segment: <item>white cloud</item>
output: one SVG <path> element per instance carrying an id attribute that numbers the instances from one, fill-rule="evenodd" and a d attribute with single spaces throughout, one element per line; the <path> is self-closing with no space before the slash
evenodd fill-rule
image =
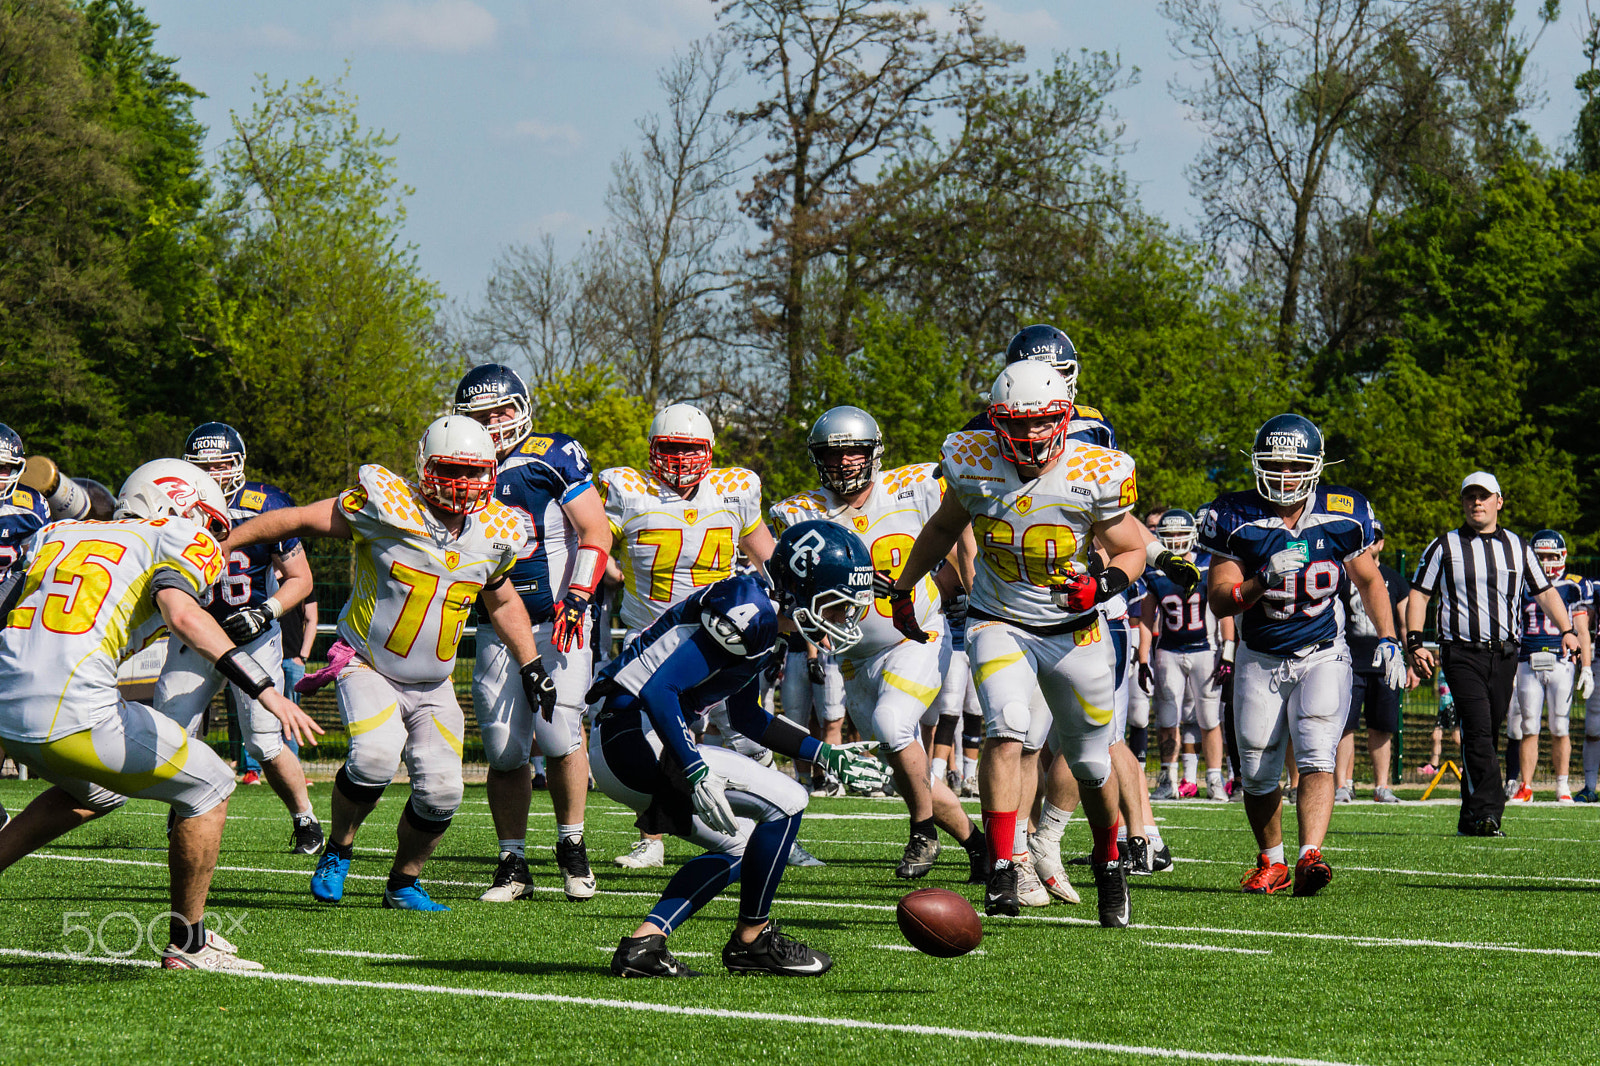
<path id="1" fill-rule="evenodd" d="M 495 16 L 473 0 L 386 0 L 381 3 L 364 7 L 353 13 L 336 31 L 336 39 L 343 44 L 387 46 L 407 50 L 456 53 L 466 53 L 484 49 L 494 42 L 499 26 Z"/>
<path id="2" fill-rule="evenodd" d="M 513 139 L 530 139 L 547 146 L 559 154 L 573 151 L 582 144 L 583 138 L 580 132 L 573 125 L 565 123 L 548 123 L 538 119 L 524 119 L 513 123 L 508 132 L 508 136 Z"/>
<path id="3" fill-rule="evenodd" d="M 582 15 L 578 25 L 580 39 L 585 51 L 613 56 L 640 56 L 663 57 L 712 31 L 716 26 L 714 5 L 706 0 L 653 0 L 649 3 L 640 3 L 636 0 L 591 0 L 581 8 Z"/>

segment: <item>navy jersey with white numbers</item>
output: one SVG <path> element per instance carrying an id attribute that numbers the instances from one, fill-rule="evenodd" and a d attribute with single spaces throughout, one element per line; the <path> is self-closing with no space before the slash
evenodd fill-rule
<path id="1" fill-rule="evenodd" d="M 1288 575 L 1282 588 L 1270 590 L 1240 616 L 1243 643 L 1259 654 L 1286 656 L 1341 635 L 1342 613 L 1334 606 L 1347 561 L 1368 547 L 1373 539 L 1371 510 L 1363 495 L 1341 486 L 1320 486 L 1305 502 L 1297 530 L 1288 530 L 1274 508 L 1254 490 L 1229 494 L 1217 499 L 1208 510 L 1200 535 L 1200 547 L 1217 557 L 1237 560 L 1246 578 L 1256 574 L 1274 554 L 1298 543 L 1303 546 L 1307 561 L 1298 571 Z"/>
<path id="2" fill-rule="evenodd" d="M 1144 598 L 1149 590 L 1147 575 L 1139 575 L 1125 592 L 1128 604 L 1127 616 L 1132 626 L 1143 620 L 1143 606 Z"/>
<path id="3" fill-rule="evenodd" d="M 1532 653 L 1540 651 L 1560 652 L 1562 631 L 1546 614 L 1544 610 L 1533 597 L 1528 586 L 1525 582 L 1521 591 L 1522 623 L 1518 660 L 1527 661 Z M 1588 613 L 1592 584 L 1583 580 L 1566 576 L 1551 583 L 1557 591 L 1570 614 Z"/>
<path id="4" fill-rule="evenodd" d="M 1157 568 L 1147 568 L 1144 577 L 1149 592 L 1155 596 L 1157 603 L 1157 617 L 1148 620 L 1153 630 L 1159 624 L 1159 634 L 1156 646 L 1159 650 L 1173 652 L 1191 652 L 1211 649 L 1210 610 L 1206 603 L 1206 590 L 1211 558 L 1208 554 L 1198 554 L 1193 560 L 1201 575 L 1200 582 L 1187 593 L 1175 582 Z"/>
<path id="5" fill-rule="evenodd" d="M 19 486 L 4 502 L 0 502 L 0 578 L 4 578 L 24 552 L 31 537 L 48 522 L 48 513 L 45 505 L 36 492 Z"/>
<path id="6" fill-rule="evenodd" d="M 753 684 L 777 646 L 778 609 L 764 581 L 754 574 L 737 574 L 697 590 L 665 612 L 600 672 L 594 690 L 608 694 L 608 708 L 641 711 L 683 770 L 692 770 L 701 763 L 690 724 L 713 705 L 726 699 L 731 725 L 748 737 L 761 737 L 773 718 L 760 705 L 760 685 Z M 750 654 L 742 656 L 725 649 L 701 623 L 701 601 L 715 589 L 724 603 L 733 603 L 723 616 L 744 635 Z"/>
<path id="7" fill-rule="evenodd" d="M 286 555 L 301 545 L 299 539 L 291 537 L 280 542 L 256 544 L 232 550 L 229 554 L 227 570 L 209 604 L 210 611 L 219 620 L 246 606 L 260 606 L 278 587 L 272 564 L 272 557 Z M 259 482 L 245 481 L 231 502 L 230 513 L 235 525 L 266 512 L 295 505 L 294 500 L 276 486 Z"/>
<path id="8" fill-rule="evenodd" d="M 528 543 L 510 574 L 510 581 L 521 595 L 532 622 L 539 623 L 552 618 L 554 606 L 566 595 L 574 553 L 578 546 L 577 532 L 561 508 L 586 492 L 597 491 L 592 483 L 590 459 L 580 443 L 568 435 L 532 433 L 524 439 L 499 465 L 495 493 L 497 500 L 524 515 Z"/>
<path id="9" fill-rule="evenodd" d="M 1072 418 L 1068 427 L 1068 439 L 1108 449 L 1116 449 L 1114 430 L 1109 422 L 1098 409 L 1084 405 L 1075 405 Z M 963 427 L 963 431 L 993 431 L 994 427 L 986 409 L 976 415 Z"/>

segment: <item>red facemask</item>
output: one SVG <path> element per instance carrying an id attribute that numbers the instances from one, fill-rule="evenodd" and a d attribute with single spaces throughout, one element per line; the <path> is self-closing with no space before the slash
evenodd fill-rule
<path id="1" fill-rule="evenodd" d="M 1069 401 L 1057 399 L 1040 408 L 1019 411 L 1009 405 L 995 404 L 989 408 L 990 420 L 994 427 L 1002 456 L 1016 465 L 1043 466 L 1060 454 L 1064 447 L 1069 425 L 1073 412 L 1073 406 Z M 1059 419 L 1051 433 L 1045 437 L 1013 436 L 1006 427 L 1007 420 L 1017 418 L 1035 418 L 1047 415 L 1059 415 Z"/>
<path id="2" fill-rule="evenodd" d="M 663 483 L 672 487 L 680 493 L 693 489 L 708 473 L 712 464 L 712 449 L 710 443 L 701 438 L 674 436 L 661 436 L 650 439 L 650 465 L 652 473 Z M 692 444 L 697 446 L 693 451 L 668 451 L 659 447 L 661 443 L 672 444 Z"/>
<path id="3" fill-rule="evenodd" d="M 443 510 L 457 514 L 472 514 L 486 506 L 493 493 L 495 482 L 495 463 L 475 460 L 438 458 L 428 461 L 422 480 L 422 491 L 428 499 Z M 434 472 L 434 464 L 442 461 L 454 465 L 475 467 L 486 471 L 488 478 L 446 477 Z"/>

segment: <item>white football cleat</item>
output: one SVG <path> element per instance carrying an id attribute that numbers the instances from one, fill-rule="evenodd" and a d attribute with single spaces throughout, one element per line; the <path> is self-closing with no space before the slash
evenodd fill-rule
<path id="1" fill-rule="evenodd" d="M 1048 907 L 1051 899 L 1038 874 L 1031 853 L 1013 857 L 1018 876 L 1018 898 L 1023 907 Z"/>
<path id="2" fill-rule="evenodd" d="M 1556 798 L 1558 803 L 1562 805 L 1576 805 L 1573 796 L 1569 788 L 1559 792 Z"/>
<path id="3" fill-rule="evenodd" d="M 265 969 L 263 964 L 239 958 L 237 948 L 218 934 L 208 930 L 203 947 L 197 952 L 183 952 L 171 943 L 161 952 L 163 969 L 174 970 L 198 969 L 216 971 L 260 971 Z"/>
<path id="4" fill-rule="evenodd" d="M 638 840 L 627 854 L 615 857 L 613 861 L 615 865 L 628 868 L 662 867 L 664 863 L 664 845 L 661 839 L 645 839 Z"/>
<path id="5" fill-rule="evenodd" d="M 1050 857 L 1042 851 L 1035 851 L 1033 859 L 1033 867 L 1036 875 L 1050 896 L 1073 905 L 1081 904 L 1081 899 L 1075 888 L 1071 885 L 1064 867 L 1059 860 L 1059 851 Z"/>

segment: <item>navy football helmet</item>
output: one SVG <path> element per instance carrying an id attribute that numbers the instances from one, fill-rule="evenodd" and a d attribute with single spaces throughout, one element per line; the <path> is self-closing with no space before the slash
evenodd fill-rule
<path id="1" fill-rule="evenodd" d="M 1548 578 L 1553 581 L 1565 575 L 1568 551 L 1564 536 L 1560 532 L 1550 529 L 1541 529 L 1530 539 L 1530 547 Z"/>
<path id="2" fill-rule="evenodd" d="M 499 457 L 504 459 L 532 430 L 531 407 L 526 386 L 518 374 L 502 364 L 489 363 L 473 367 L 462 378 L 456 390 L 453 413 L 469 416 L 483 424 L 489 429 Z M 490 413 L 509 404 L 515 409 L 511 419 L 489 424 Z"/>
<path id="3" fill-rule="evenodd" d="M 766 653 L 777 641 L 777 621 L 774 613 L 762 610 L 761 605 L 750 601 L 748 594 L 750 582 L 727 579 L 712 584 L 701 597 L 700 608 L 702 625 L 719 645 L 731 653 L 748 658 Z"/>
<path id="4" fill-rule="evenodd" d="M 1166 549 L 1180 555 L 1184 555 L 1193 550 L 1198 537 L 1198 524 L 1195 515 L 1184 509 L 1172 507 L 1161 514 L 1154 531 L 1156 537 Z"/>
<path id="5" fill-rule="evenodd" d="M 821 647 L 823 637 L 828 638 L 830 651 L 841 652 L 858 643 L 862 636 L 860 622 L 873 605 L 871 555 L 862 540 L 849 530 L 828 521 L 810 520 L 788 527 L 778 539 L 767 569 L 783 608 L 808 641 Z"/>
<path id="6" fill-rule="evenodd" d="M 242 437 L 236 429 L 226 423 L 208 422 L 194 428 L 186 440 L 182 458 L 210 474 L 230 503 L 245 481 L 244 467 L 247 453 Z"/>
<path id="7" fill-rule="evenodd" d="M 0 502 L 8 502 L 19 484 L 25 465 L 24 444 L 19 434 L 8 425 L 0 424 Z"/>
<path id="8" fill-rule="evenodd" d="M 1288 505 L 1307 499 L 1315 490 L 1324 465 L 1324 442 L 1321 432 L 1310 420 L 1295 414 L 1289 413 L 1272 417 L 1262 425 L 1256 434 L 1251 454 L 1251 461 L 1258 492 L 1273 504 Z"/>
<path id="9" fill-rule="evenodd" d="M 1006 364 L 1027 360 L 1043 362 L 1057 370 L 1067 382 L 1075 395 L 1080 366 L 1078 352 L 1067 334 L 1053 326 L 1038 324 L 1026 327 L 1013 336 L 1006 350 Z"/>

